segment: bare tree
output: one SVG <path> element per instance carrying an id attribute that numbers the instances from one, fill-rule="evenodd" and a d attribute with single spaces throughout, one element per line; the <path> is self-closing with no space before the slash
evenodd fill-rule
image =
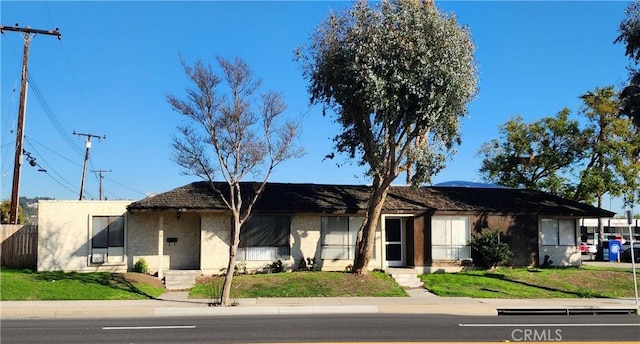
<path id="1" fill-rule="evenodd" d="M 189 119 L 188 124 L 178 127 L 179 134 L 173 140 L 174 154 L 172 160 L 185 169 L 184 174 L 195 175 L 207 181 L 230 210 L 233 221 L 231 228 L 228 263 L 220 302 L 225 307 L 229 302 L 229 297 L 242 225 L 250 216 L 254 205 L 260 196 L 274 168 L 283 161 L 302 156 L 303 150 L 294 143 L 300 128 L 300 122 L 289 120 L 278 126 L 277 121 L 287 108 L 280 93 L 272 92 L 256 95 L 261 83 L 259 79 L 255 79 L 247 64 L 240 57 L 230 60 L 216 57 L 221 74 L 216 74 L 210 65 L 205 65 L 199 60 L 191 67 L 181 60 L 186 75 L 195 87 L 186 89 L 186 99 L 182 100 L 171 94 L 167 95 L 167 100 L 173 109 Z M 252 192 L 241 192 L 241 182 L 249 173 L 260 180 Z M 217 187 L 214 178 L 219 173 L 229 186 L 223 190 Z M 255 99 L 257 106 L 251 104 Z"/>

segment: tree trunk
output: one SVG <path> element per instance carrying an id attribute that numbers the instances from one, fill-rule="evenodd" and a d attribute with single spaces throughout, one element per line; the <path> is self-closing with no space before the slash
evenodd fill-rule
<path id="1" fill-rule="evenodd" d="M 220 298 L 221 302 L 221 306 L 229 306 L 229 298 L 231 290 L 232 281 L 235 271 L 235 267 L 237 252 L 239 244 L 240 228 L 241 226 L 239 218 L 239 214 L 234 213 L 234 222 L 231 229 L 230 237 L 231 241 L 229 249 L 229 258 L 226 272 L 223 285 L 222 292 Z"/>
<path id="2" fill-rule="evenodd" d="M 354 273 L 363 275 L 368 273 L 368 269 L 367 269 L 371 256 L 377 225 L 379 221 L 384 203 L 389 189 L 390 185 L 382 186 L 384 185 L 375 186 L 368 204 L 367 216 L 365 222 L 358 235 L 358 239 L 356 243 L 356 252 L 352 270 Z"/>

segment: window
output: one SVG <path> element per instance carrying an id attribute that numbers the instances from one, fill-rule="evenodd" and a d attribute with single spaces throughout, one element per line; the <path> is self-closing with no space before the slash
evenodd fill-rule
<path id="1" fill-rule="evenodd" d="M 252 215 L 243 225 L 240 232 L 239 255 L 240 259 L 248 261 L 256 261 L 265 260 L 272 261 L 278 259 L 289 259 L 290 255 L 290 248 L 289 243 L 291 218 L 287 215 Z"/>
<path id="2" fill-rule="evenodd" d="M 472 256 L 469 244 L 470 236 L 470 222 L 468 217 L 442 216 L 440 217 L 432 217 L 431 223 L 432 247 L 432 259 L 437 260 L 459 260 L 468 259 Z"/>
<path id="3" fill-rule="evenodd" d="M 364 219 L 360 217 L 333 216 L 335 217 L 321 217 L 322 251 L 321 258 L 331 260 L 343 260 L 355 258 L 355 246 L 357 237 L 357 233 Z"/>
<path id="4" fill-rule="evenodd" d="M 576 235 L 576 221 L 571 219 L 541 219 L 541 241 L 542 245 L 551 246 L 577 246 Z"/>
<path id="5" fill-rule="evenodd" d="M 124 263 L 124 225 L 125 221 L 123 216 L 93 216 L 92 220 L 91 257 L 91 264 L 116 263 Z"/>

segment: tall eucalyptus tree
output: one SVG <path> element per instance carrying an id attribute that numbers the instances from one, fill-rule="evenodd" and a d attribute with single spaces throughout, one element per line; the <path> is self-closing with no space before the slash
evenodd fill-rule
<path id="1" fill-rule="evenodd" d="M 460 119 L 467 114 L 467 104 L 477 93 L 477 72 L 474 56 L 475 47 L 469 29 L 458 24 L 455 16 L 441 12 L 431 1 L 405 0 L 384 0 L 371 6 L 367 1 L 357 1 L 352 8 L 331 14 L 318 26 L 309 43 L 295 50 L 302 65 L 304 76 L 310 81 L 309 90 L 312 103 L 319 103 L 332 110 L 342 129 L 334 138 L 336 151 L 345 154 L 367 168 L 367 176 L 372 179 L 371 194 L 365 220 L 358 233 L 353 271 L 365 275 L 372 251 L 376 227 L 380 218 L 382 207 L 392 182 L 403 172 L 411 173 L 410 183 L 415 186 L 430 182 L 431 178 L 443 168 L 448 158 L 455 152 L 454 146 L 460 143 Z"/>

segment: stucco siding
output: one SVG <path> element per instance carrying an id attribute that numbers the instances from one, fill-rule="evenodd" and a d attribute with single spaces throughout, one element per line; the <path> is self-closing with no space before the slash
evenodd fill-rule
<path id="1" fill-rule="evenodd" d="M 544 262 L 544 257 L 548 256 L 551 262 L 550 266 L 559 266 L 563 267 L 572 266 L 580 266 L 582 263 L 582 259 L 580 251 L 578 247 L 568 246 L 540 246 L 540 258 L 539 265 L 543 266 Z"/>
<path id="2" fill-rule="evenodd" d="M 321 223 L 320 216 L 308 214 L 301 214 L 293 217 L 291 225 L 291 235 L 290 239 L 291 251 L 291 263 L 293 268 L 300 268 L 303 259 L 307 264 L 307 259 L 315 259 L 316 263 L 320 265 L 320 260 L 321 238 L 320 234 Z"/>
<path id="3" fill-rule="evenodd" d="M 118 257 L 111 256 L 106 264 L 90 264 L 91 244 L 91 228 L 93 216 L 125 216 L 125 249 L 126 247 L 126 207 L 132 201 L 75 201 L 41 200 L 38 206 L 38 256 L 37 271 L 79 271 L 83 272 L 102 271 L 127 272 L 127 253 L 124 249 L 123 255 Z"/>
<path id="4" fill-rule="evenodd" d="M 196 270 L 200 268 L 200 216 L 196 213 L 184 213 L 178 218 L 175 213 L 170 213 L 165 214 L 163 224 L 164 230 L 163 251 L 164 255 L 170 257 L 169 264 L 164 266 L 165 269 L 174 270 Z"/>
<path id="5" fill-rule="evenodd" d="M 200 268 L 200 215 L 196 213 L 184 213 L 178 218 L 175 212 L 144 212 L 142 213 L 131 213 L 128 222 L 129 227 L 128 244 L 130 259 L 128 264 L 130 268 L 142 257 L 147 263 L 150 273 L 157 273 L 160 265 L 164 271 L 173 269 L 180 270 L 196 270 Z M 158 258 L 160 245 L 162 246 L 163 260 L 161 264 Z M 162 229 L 162 237 L 159 236 Z"/>
<path id="6" fill-rule="evenodd" d="M 538 221 L 538 228 L 541 228 L 538 232 L 539 252 L 539 257 L 538 264 L 541 266 L 547 265 L 564 267 L 569 266 L 580 266 L 582 263 L 582 259 L 579 247 L 580 229 L 579 224 L 577 219 L 560 219 L 563 220 L 568 220 L 574 222 L 573 242 L 571 244 L 559 245 L 544 245 L 542 225 L 543 218 L 541 217 Z M 554 218 L 548 218 L 554 220 Z"/>
<path id="7" fill-rule="evenodd" d="M 342 271 L 352 264 L 354 260 L 320 260 L 322 247 L 321 232 L 321 214 L 297 214 L 292 217 L 290 232 L 290 259 L 281 259 L 287 270 L 300 269 L 302 260 L 307 262 L 307 258 L 314 258 L 317 266 L 323 270 Z M 201 271 L 206 275 L 219 274 L 227 267 L 229 250 L 230 234 L 230 219 L 228 215 L 218 214 L 203 214 L 201 222 Z M 255 261 L 245 261 L 239 256 L 237 260 L 237 265 L 246 267 L 248 272 L 257 272 L 262 271 L 274 261 L 259 260 Z M 371 260 L 369 265 L 370 269 L 382 268 L 381 233 L 379 228 L 376 232 L 375 258 Z"/>
<path id="8" fill-rule="evenodd" d="M 207 275 L 220 274 L 222 269 L 226 269 L 229 255 L 230 231 L 230 216 L 225 214 L 202 214 L 201 221 L 201 255 L 200 260 L 202 273 Z"/>
<path id="9" fill-rule="evenodd" d="M 322 255 L 321 218 L 327 215 L 319 214 L 299 214 L 294 216 L 291 227 L 291 251 L 293 268 L 299 268 L 301 264 L 302 259 L 314 258 L 318 268 L 327 271 L 343 271 L 353 264 L 353 259 L 341 259 L 337 260 L 321 259 Z M 374 252 L 369 264 L 369 269 L 384 268 L 381 260 L 383 255 L 381 249 L 382 233 L 379 225 L 375 235 Z"/>
<path id="10" fill-rule="evenodd" d="M 145 259 L 150 273 L 157 273 L 159 264 L 158 261 L 158 237 L 159 217 L 158 213 L 151 213 L 130 213 L 128 220 L 128 229 L 127 238 L 129 257 L 128 265 L 131 269 L 137 261 L 141 259 Z M 169 266 L 169 257 L 165 256 L 163 266 Z"/>

